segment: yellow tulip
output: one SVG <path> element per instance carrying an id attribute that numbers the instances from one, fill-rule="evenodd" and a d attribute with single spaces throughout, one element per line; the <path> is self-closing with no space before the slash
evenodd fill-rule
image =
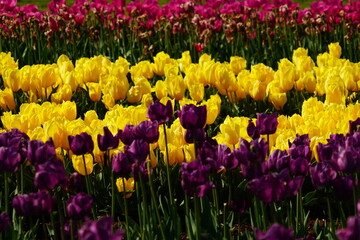
<path id="1" fill-rule="evenodd" d="M 131 75 L 132 79 L 134 77 L 143 76 L 148 79 L 150 79 L 154 77 L 154 73 L 150 62 L 148 61 L 142 61 L 136 64 L 136 65 L 131 67 L 130 70 Z"/>
<path id="2" fill-rule="evenodd" d="M 338 42 L 334 43 L 330 43 L 328 46 L 330 55 L 331 55 L 337 58 L 340 58 L 342 50 L 341 47 Z"/>
<path id="3" fill-rule="evenodd" d="M 99 83 L 89 82 L 85 85 L 87 85 L 89 93 L 89 96 L 91 100 L 97 102 L 95 101 L 100 101 L 102 92 L 101 91 L 101 85 Z"/>
<path id="4" fill-rule="evenodd" d="M 237 75 L 243 70 L 246 68 L 246 63 L 247 65 L 246 59 L 245 59 L 241 57 L 236 56 L 232 56 L 231 58 L 230 56 L 230 67 L 232 71 L 235 75 Z"/>
<path id="5" fill-rule="evenodd" d="M 221 99 L 219 95 L 217 94 L 213 95 L 211 95 L 209 99 L 205 102 L 204 102 L 200 105 L 206 105 L 207 109 L 207 117 L 206 124 L 209 125 L 213 124 L 217 117 L 219 116 L 221 108 Z"/>
<path id="6" fill-rule="evenodd" d="M 170 143 L 168 143 L 169 165 L 173 165 L 177 163 L 182 163 L 184 160 L 184 156 L 183 149 Z M 162 151 L 161 151 L 163 155 L 164 163 L 167 164 L 168 164 L 166 156 L 166 151 L 164 150 Z"/>
<path id="7" fill-rule="evenodd" d="M 166 84 L 165 81 L 159 80 L 157 80 L 155 85 L 154 90 L 157 98 L 160 99 L 161 99 L 167 96 Z"/>
<path id="8" fill-rule="evenodd" d="M 198 83 L 191 85 L 189 88 L 190 97 L 197 102 L 199 102 L 203 100 L 204 96 L 204 87 L 201 83 Z"/>
<path id="9" fill-rule="evenodd" d="M 158 53 L 157 53 L 155 57 L 152 59 L 154 59 L 153 68 L 154 73 L 155 73 L 160 76 L 164 76 L 164 69 L 165 65 L 171 62 L 172 60 L 169 55 L 165 53 L 163 51 Z"/>
<path id="10" fill-rule="evenodd" d="M 180 71 L 185 73 L 187 68 L 189 67 L 192 62 L 191 56 L 190 55 L 190 51 L 186 51 L 182 53 L 182 57 L 179 59 L 177 59 L 177 61 L 179 65 Z"/>
<path id="11" fill-rule="evenodd" d="M 120 78 L 116 77 L 112 75 L 101 75 L 100 80 L 100 84 L 102 87 L 102 91 L 104 95 L 110 94 L 113 98 L 115 100 L 121 100 L 125 99 L 125 98 L 130 86 L 128 80 L 125 76 L 121 75 Z"/>
<path id="12" fill-rule="evenodd" d="M 238 143 L 240 137 L 245 138 L 249 138 L 248 134 L 247 133 L 247 127 L 249 119 L 250 118 L 242 117 L 234 117 L 234 118 L 227 116 L 224 121 L 220 126 L 220 133 L 228 146 L 230 146 L 234 145 Z"/>
<path id="13" fill-rule="evenodd" d="M 132 178 L 127 179 L 125 178 L 117 178 L 116 181 L 116 185 L 119 193 L 120 192 L 126 192 L 125 198 L 130 198 L 132 195 L 133 190 L 134 192 L 134 179 Z"/>
<path id="14" fill-rule="evenodd" d="M 66 126 L 68 121 L 66 118 L 58 116 L 46 122 L 45 122 L 43 126 L 46 138 L 52 138 L 55 148 L 60 147 L 66 150 L 70 150 L 70 148 L 68 140 L 67 126 Z"/>
<path id="15" fill-rule="evenodd" d="M 2 52 L 0 54 L 0 76 L 2 76 L 3 75 L 5 70 L 8 69 L 13 69 L 18 68 L 18 62 L 15 62 L 13 58 L 12 56 L 11 58 L 11 54 L 10 52 L 6 53 Z"/>
<path id="16" fill-rule="evenodd" d="M 184 97 L 185 89 L 185 83 L 183 78 L 181 75 L 178 75 L 174 76 L 167 76 L 165 80 L 167 90 L 169 95 L 176 100 L 180 100 Z"/>
<path id="17" fill-rule="evenodd" d="M 70 101 L 72 97 L 72 95 L 71 86 L 67 84 L 62 85 L 64 86 L 59 86 L 59 87 L 56 93 L 53 93 L 51 96 L 51 101 L 59 104 L 60 103 L 64 101 Z"/>
<path id="18" fill-rule="evenodd" d="M 289 60 L 285 58 L 280 60 L 278 68 L 274 75 L 274 81 L 278 81 L 279 83 L 279 87 L 283 93 L 286 92 L 290 91 L 294 86 L 295 81 L 299 80 L 298 79 L 298 78 L 294 64 L 289 61 Z"/>
<path id="19" fill-rule="evenodd" d="M 86 112 L 84 117 L 84 121 L 89 127 L 91 123 L 92 122 L 95 120 L 98 120 L 98 116 L 96 112 L 97 111 L 91 110 L 90 110 Z"/>
<path id="20" fill-rule="evenodd" d="M 93 158 L 91 154 L 79 155 L 72 154 L 72 163 L 75 170 L 83 176 L 91 174 L 93 170 Z"/>
<path id="21" fill-rule="evenodd" d="M 21 87 L 21 73 L 19 69 L 13 68 L 14 69 L 9 68 L 4 71 L 3 76 L 4 85 L 6 88 L 10 88 L 13 92 L 17 92 Z"/>
<path id="22" fill-rule="evenodd" d="M 16 106 L 14 98 L 13 91 L 9 88 L 5 88 L 4 90 L 0 90 L 0 106 L 3 110 L 7 111 L 11 111 L 15 109 Z"/>
<path id="23" fill-rule="evenodd" d="M 140 102 L 142 98 L 142 94 L 141 89 L 140 87 L 135 85 L 134 87 L 133 85 L 127 93 L 127 101 L 130 103 L 136 103 Z"/>

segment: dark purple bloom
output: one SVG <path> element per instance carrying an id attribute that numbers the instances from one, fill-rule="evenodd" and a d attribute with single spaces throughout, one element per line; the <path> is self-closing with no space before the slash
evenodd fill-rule
<path id="1" fill-rule="evenodd" d="M 194 161 L 189 163 L 184 163 L 182 166 L 182 179 L 181 184 L 184 191 L 186 195 L 192 196 L 195 194 L 199 197 L 205 196 L 214 186 L 214 184 L 208 180 L 210 174 L 213 166 L 207 164 L 203 164 L 199 158 Z"/>
<path id="2" fill-rule="evenodd" d="M 90 214 L 93 202 L 93 200 L 91 196 L 85 193 L 82 192 L 70 197 L 67 203 L 66 210 L 69 217 L 73 219 L 81 219 Z"/>
<path id="3" fill-rule="evenodd" d="M 148 180 L 148 174 L 149 174 L 147 170 L 146 162 L 145 161 L 143 162 L 138 162 L 131 165 L 132 174 L 135 181 L 140 181 L 140 177 L 143 182 L 147 182 Z"/>
<path id="4" fill-rule="evenodd" d="M 198 149 L 198 157 L 204 162 L 208 161 L 206 160 L 208 159 L 213 160 L 217 159 L 217 148 L 218 144 L 216 140 L 209 138 L 207 138 L 203 143 L 201 147 L 201 148 Z"/>
<path id="5" fill-rule="evenodd" d="M 291 145 L 300 146 L 300 145 L 304 145 L 309 146 L 310 144 L 310 140 L 308 134 L 305 134 L 301 135 L 297 135 L 295 139 L 293 141 Z"/>
<path id="6" fill-rule="evenodd" d="M 314 187 L 319 190 L 331 184 L 333 180 L 337 177 L 337 172 L 328 164 L 320 162 L 315 165 L 315 166 L 310 168 L 310 173 L 312 182 Z"/>
<path id="7" fill-rule="evenodd" d="M 239 212 L 241 213 L 245 212 L 249 209 L 250 205 L 248 200 L 244 199 L 239 199 L 241 200 L 231 200 L 230 202 L 230 206 L 231 210 L 235 212 Z"/>
<path id="8" fill-rule="evenodd" d="M 5 212 L 2 212 L 0 215 L 0 233 L 2 232 L 6 232 L 4 231 L 9 227 L 11 223 L 9 215 Z"/>
<path id="9" fill-rule="evenodd" d="M 281 170 L 289 167 L 290 156 L 288 155 L 286 151 L 282 151 L 282 150 L 277 149 L 271 153 L 268 158 L 267 164 L 268 166 L 268 170 L 274 172 L 281 172 Z"/>
<path id="10" fill-rule="evenodd" d="M 131 144 L 131 145 L 125 148 L 125 150 L 129 155 L 130 158 L 135 162 L 144 162 L 148 156 L 149 154 L 149 144 L 143 140 L 134 140 Z"/>
<path id="11" fill-rule="evenodd" d="M 78 172 L 74 172 L 76 173 L 71 174 L 69 178 L 69 186 L 70 190 L 74 191 L 75 192 L 80 192 L 84 190 L 84 186 L 83 177 Z"/>
<path id="12" fill-rule="evenodd" d="M 12 147 L 2 147 L 4 146 L 0 147 L 0 172 L 16 172 L 20 165 L 22 161 L 21 156 L 16 150 L 16 148 Z"/>
<path id="13" fill-rule="evenodd" d="M 200 129 L 190 130 L 186 130 L 184 138 L 187 143 L 194 143 L 194 139 L 196 141 L 196 145 L 199 147 L 201 147 L 203 143 L 204 142 L 206 137 L 205 130 L 202 128 L 198 128 Z"/>
<path id="14" fill-rule="evenodd" d="M 333 152 L 337 150 L 338 146 L 338 144 L 334 141 L 333 141 L 326 144 L 319 143 L 316 147 L 316 148 L 318 155 L 319 162 L 330 162 L 332 157 Z"/>
<path id="15" fill-rule="evenodd" d="M 101 240 L 121 240 L 125 239 L 125 231 L 123 230 L 117 230 L 113 235 L 112 233 L 113 221 L 111 217 L 104 217 L 96 221 L 90 221 L 90 220 L 86 222 L 85 223 L 78 232 L 79 236 L 79 239 L 86 240 L 94 240 L 92 239 Z"/>
<path id="16" fill-rule="evenodd" d="M 35 169 L 36 169 L 36 171 L 34 179 L 34 184 L 38 189 L 45 190 L 52 190 L 58 185 L 65 183 L 67 180 L 66 176 L 66 172 L 63 163 L 59 160 L 55 158 L 53 159 L 48 161 L 43 164 L 37 165 Z"/>
<path id="17" fill-rule="evenodd" d="M 54 146 L 51 140 L 45 143 L 43 141 L 39 140 L 33 140 L 28 142 L 28 146 L 27 157 L 30 163 L 35 166 L 39 165 L 44 163 L 50 159 L 56 158 L 56 154 Z"/>
<path id="18" fill-rule="evenodd" d="M 26 134 L 17 129 L 12 129 L 11 131 L 0 133 L 0 147 L 9 147 L 14 148 L 16 152 L 18 152 L 21 156 L 21 162 L 23 162 L 27 156 L 27 149 L 29 138 Z"/>
<path id="19" fill-rule="evenodd" d="M 256 139 L 260 137 L 260 133 L 259 128 L 257 128 L 253 122 L 251 121 L 253 120 L 249 120 L 249 122 L 247 128 L 247 132 L 249 136 L 253 139 Z"/>
<path id="20" fill-rule="evenodd" d="M 237 158 L 236 159 L 233 153 L 228 146 L 224 144 L 221 144 L 217 146 L 216 159 L 217 169 L 221 169 L 232 170 L 238 167 L 239 166 L 239 162 Z"/>
<path id="21" fill-rule="evenodd" d="M 294 238 L 294 232 L 292 229 L 288 229 L 277 223 L 275 223 L 269 228 L 267 232 L 265 232 L 265 233 L 259 230 L 255 230 L 257 240 L 293 240 Z"/>
<path id="22" fill-rule="evenodd" d="M 12 202 L 12 205 L 16 211 L 17 214 L 21 216 L 38 216 L 42 214 L 46 214 L 52 212 L 54 203 L 54 200 L 47 192 L 43 191 L 39 191 L 39 192 L 22 195 L 19 195 L 15 196 Z"/>
<path id="23" fill-rule="evenodd" d="M 353 133 L 358 131 L 360 126 L 360 118 L 359 118 L 354 121 L 349 121 L 349 133 L 352 134 L 353 134 Z"/>
<path id="24" fill-rule="evenodd" d="M 276 175 L 272 174 L 267 174 L 260 177 L 261 178 L 256 178 L 250 181 L 248 185 L 249 190 L 257 197 L 262 201 L 266 203 L 279 201 L 284 191 L 284 182 L 279 179 Z"/>
<path id="25" fill-rule="evenodd" d="M 351 146 L 341 146 L 337 148 L 337 149 L 332 155 L 331 161 L 335 164 L 336 164 L 338 170 L 347 173 L 352 173 L 357 171 L 360 167 L 360 150 L 359 148 L 355 148 Z"/>
<path id="26" fill-rule="evenodd" d="M 129 174 L 131 171 L 131 167 L 134 162 L 133 160 L 126 152 L 124 153 L 120 151 L 117 155 L 115 155 L 112 161 L 112 170 L 117 174 Z"/>
<path id="27" fill-rule="evenodd" d="M 164 105 L 158 101 L 151 103 L 148 109 L 147 117 L 152 121 L 156 121 L 160 124 L 167 122 L 172 119 L 173 115 L 173 110 L 171 101 L 169 100 L 166 105 Z"/>
<path id="28" fill-rule="evenodd" d="M 342 201 L 351 199 L 353 196 L 353 190 L 354 182 L 351 177 L 347 176 L 338 176 L 334 181 L 332 185 L 334 189 L 334 194 L 336 198 Z"/>
<path id="29" fill-rule="evenodd" d="M 119 130 L 118 134 L 120 139 L 124 144 L 129 145 L 136 139 L 135 130 L 135 126 L 133 125 L 127 124 L 124 128 L 123 130 Z"/>
<path id="30" fill-rule="evenodd" d="M 207 117 L 207 112 L 206 107 L 205 105 L 199 106 L 198 107 L 192 104 L 188 104 L 190 105 L 185 105 L 183 106 L 181 111 L 178 111 L 178 115 L 180 120 L 181 125 L 186 129 L 190 130 L 194 130 L 199 128 L 203 128 L 205 125 Z"/>
<path id="31" fill-rule="evenodd" d="M 70 148 L 75 155 L 82 155 L 93 152 L 94 147 L 94 143 L 91 136 L 88 133 L 84 132 L 83 132 L 78 135 L 74 136 L 70 136 L 68 137 Z"/>
<path id="32" fill-rule="evenodd" d="M 299 157 L 297 158 L 290 158 L 290 168 L 291 172 L 295 175 L 298 175 L 307 176 L 309 171 L 310 165 L 310 163 L 308 159 L 307 158 Z"/>
<path id="33" fill-rule="evenodd" d="M 134 127 L 134 128 L 136 139 L 142 139 L 148 143 L 150 144 L 151 143 L 157 142 L 159 138 L 159 126 L 158 122 L 144 121 L 143 121 L 138 125 Z"/>
<path id="34" fill-rule="evenodd" d="M 278 125 L 277 117 L 277 113 L 276 112 L 271 114 L 259 113 L 257 114 L 257 118 L 256 125 L 259 130 L 260 134 L 271 134 L 275 133 Z"/>
<path id="35" fill-rule="evenodd" d="M 100 133 L 97 137 L 99 149 L 102 151 L 105 151 L 109 149 L 113 149 L 119 146 L 119 139 L 117 135 L 113 136 L 113 135 L 108 128 L 108 127 L 105 126 L 103 129 L 104 131 L 104 135 L 100 135 Z"/>
<path id="36" fill-rule="evenodd" d="M 347 227 L 344 229 L 340 229 L 336 231 L 336 234 L 339 240 L 356 240 L 360 239 L 360 216 L 352 216 L 354 217 L 349 217 L 347 220 Z"/>

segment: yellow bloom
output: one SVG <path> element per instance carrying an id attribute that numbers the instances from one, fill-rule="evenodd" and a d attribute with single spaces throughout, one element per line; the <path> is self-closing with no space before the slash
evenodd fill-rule
<path id="1" fill-rule="evenodd" d="M 101 97 L 101 87 L 99 83 L 89 82 L 85 85 L 87 85 L 89 93 L 89 96 L 92 101 L 100 101 Z"/>
<path id="2" fill-rule="evenodd" d="M 186 51 L 182 53 L 182 57 L 179 59 L 177 61 L 179 65 L 180 71 L 182 72 L 186 72 L 186 70 L 190 65 L 192 62 L 191 56 L 190 55 L 190 51 Z"/>
<path id="3" fill-rule="evenodd" d="M 127 80 L 126 76 L 122 75 L 118 77 L 111 75 L 101 75 L 100 80 L 100 84 L 102 87 L 102 91 L 104 95 L 110 94 L 113 98 L 115 100 L 122 100 L 125 98 L 130 86 L 129 85 L 128 78 Z"/>
<path id="4" fill-rule="evenodd" d="M 185 89 L 185 83 L 183 77 L 180 75 L 177 75 L 173 76 L 167 76 L 165 80 L 167 90 L 169 95 L 176 100 L 180 100 L 184 97 Z"/>
<path id="5" fill-rule="evenodd" d="M 126 192 L 125 198 L 130 198 L 134 189 L 134 179 L 132 178 L 127 179 L 125 178 L 118 178 L 116 181 L 116 185 L 119 192 Z"/>
<path id="6" fill-rule="evenodd" d="M 131 67 L 130 70 L 131 76 L 132 78 L 140 76 L 144 76 L 145 78 L 149 79 L 153 78 L 154 74 L 153 70 L 152 69 L 151 63 L 148 61 L 142 61 L 136 64 L 136 65 Z"/>
<path id="7" fill-rule="evenodd" d="M 184 156 L 183 149 L 170 143 L 168 143 L 169 158 L 169 165 L 173 165 L 177 163 L 182 163 L 184 160 Z M 161 151 L 163 155 L 164 163 L 166 164 L 168 163 L 167 161 L 166 154 L 166 150 L 162 150 L 164 151 Z"/>
<path id="8" fill-rule="evenodd" d="M 70 101 L 72 97 L 72 95 L 71 86 L 67 84 L 64 85 L 59 87 L 56 93 L 53 93 L 51 96 L 51 101 L 59 104 L 60 103 L 64 101 Z"/>
<path id="9" fill-rule="evenodd" d="M 102 96 L 102 101 L 104 104 L 107 110 L 108 110 L 114 107 L 115 105 L 115 101 L 113 97 L 111 96 L 113 95 L 107 94 L 106 94 Z"/>
<path id="10" fill-rule="evenodd" d="M 246 59 L 245 59 L 241 57 L 235 56 L 231 56 L 230 59 L 230 67 L 232 71 L 235 75 L 238 75 L 242 70 L 246 68 L 246 63 L 247 65 Z"/>
<path id="11" fill-rule="evenodd" d="M 4 90 L 0 90 L 0 106 L 3 110 L 7 111 L 11 111 L 15 109 L 16 105 L 15 104 L 14 96 L 13 95 L 13 91 L 9 88 L 5 88 Z"/>
<path id="12" fill-rule="evenodd" d="M 70 150 L 69 142 L 68 141 L 67 124 L 68 120 L 63 117 L 58 116 L 46 122 L 45 122 L 43 126 L 46 138 L 52 138 L 55 148 L 60 147 L 66 150 Z"/>
<path id="13" fill-rule="evenodd" d="M 204 87 L 201 83 L 197 83 L 190 86 L 189 85 L 189 89 L 190 97 L 197 102 L 199 102 L 203 100 L 204 96 Z"/>
<path id="14" fill-rule="evenodd" d="M 91 174 L 93 170 L 93 158 L 91 154 L 79 155 L 72 154 L 72 163 L 75 170 L 83 176 Z M 85 163 L 84 161 L 85 158 Z"/>
<path id="15" fill-rule="evenodd" d="M 234 118 L 227 116 L 223 123 L 220 126 L 220 133 L 226 144 L 232 147 L 234 145 L 238 143 L 240 137 L 249 139 L 249 137 L 247 133 L 247 127 L 249 119 L 250 118 L 242 117 L 234 117 Z"/>
<path id="16" fill-rule="evenodd" d="M 340 58 L 342 50 L 341 47 L 338 42 L 334 43 L 330 43 L 328 46 L 330 55 L 331 55 L 337 58 Z"/>
<path id="17" fill-rule="evenodd" d="M 95 121 L 93 120 L 98 120 L 98 116 L 96 112 L 97 111 L 91 110 L 90 110 L 86 112 L 84 117 L 84 121 L 86 124 L 90 126 L 91 122 Z"/>
<path id="18" fill-rule="evenodd" d="M 293 87 L 295 82 L 298 78 L 294 64 L 289 61 L 289 60 L 285 58 L 280 60 L 278 68 L 274 75 L 274 81 L 278 81 L 279 83 L 279 88 L 280 88 L 282 92 L 286 92 L 290 91 Z"/>
<path id="19" fill-rule="evenodd" d="M 166 84 L 165 81 L 159 80 L 157 80 L 155 85 L 154 90 L 157 98 L 160 99 L 161 99 L 167 96 Z"/>
<path id="20" fill-rule="evenodd" d="M 127 101 L 130 103 L 136 103 L 140 102 L 142 97 L 142 93 L 140 87 L 135 85 L 134 87 L 133 85 L 127 93 Z"/>
<path id="21" fill-rule="evenodd" d="M 17 92 L 21 87 L 21 75 L 20 71 L 16 68 L 11 69 L 10 67 L 10 69 L 6 69 L 3 74 L 4 87 L 9 88 L 14 92 Z"/>
<path id="22" fill-rule="evenodd" d="M 213 95 L 211 95 L 209 99 L 205 102 L 204 102 L 200 105 L 206 105 L 207 109 L 207 117 L 206 124 L 209 125 L 213 124 L 217 117 L 219 116 L 221 108 L 221 99 L 219 95 L 217 94 Z"/>
<path id="23" fill-rule="evenodd" d="M 158 53 L 157 53 L 155 57 L 153 58 L 154 60 L 154 62 L 152 66 L 153 68 L 154 73 L 155 73 L 160 76 L 164 76 L 164 69 L 165 65 L 171 62 L 172 60 L 169 55 L 165 53 L 163 51 Z"/>

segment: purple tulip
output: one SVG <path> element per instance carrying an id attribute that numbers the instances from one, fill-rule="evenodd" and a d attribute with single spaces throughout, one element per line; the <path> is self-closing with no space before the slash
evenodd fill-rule
<path id="1" fill-rule="evenodd" d="M 294 232 L 292 229 L 288 229 L 277 223 L 275 223 L 269 228 L 267 232 L 265 232 L 265 233 L 259 230 L 255 230 L 256 238 L 258 240 L 280 240 L 278 239 L 285 240 L 294 240 Z"/>
<path id="2" fill-rule="evenodd" d="M 334 189 L 334 194 L 336 198 L 342 201 L 348 200 L 352 198 L 353 196 L 353 192 L 354 182 L 351 177 L 347 176 L 338 176 L 334 181 L 332 185 Z"/>
<path id="3" fill-rule="evenodd" d="M 50 159 L 56 158 L 56 154 L 54 146 L 51 140 L 45 143 L 43 141 L 39 140 L 33 140 L 28 142 L 28 146 L 27 157 L 30 163 L 35 166 L 39 165 L 44 163 Z"/>
<path id="4" fill-rule="evenodd" d="M 340 229 L 336 231 L 336 236 L 337 236 L 339 240 L 355 240 L 360 239 L 360 216 L 352 216 L 354 217 L 349 217 L 347 220 L 347 227 L 344 229 Z"/>
<path id="5" fill-rule="evenodd" d="M 140 182 L 140 177 L 143 182 L 147 182 L 149 179 L 148 173 L 149 174 L 147 170 L 146 162 L 145 161 L 143 162 L 138 162 L 131 165 L 131 169 L 134 180 L 138 182 L 139 180 Z"/>
<path id="6" fill-rule="evenodd" d="M 0 215 L 0 234 L 1 232 L 5 232 L 5 230 L 9 227 L 11 223 L 10 218 L 8 214 L 9 213 L 3 212 Z"/>
<path id="7" fill-rule="evenodd" d="M 201 147 L 204 141 L 205 141 L 206 135 L 205 130 L 202 128 L 198 128 L 200 129 L 190 130 L 186 130 L 184 138 L 187 143 L 194 143 L 194 139 L 196 142 L 196 146 Z"/>
<path id="8" fill-rule="evenodd" d="M 256 178 L 250 181 L 248 185 L 248 189 L 257 197 L 262 201 L 266 203 L 275 202 L 280 200 L 284 190 L 284 182 L 279 179 L 276 175 L 272 174 L 267 174 L 260 177 L 261 178 Z"/>
<path id="9" fill-rule="evenodd" d="M 104 131 L 104 135 L 97 134 L 99 135 L 97 137 L 99 149 L 102 151 L 105 151 L 109 149 L 113 149 L 119 146 L 119 139 L 117 135 L 115 136 L 113 136 L 113 135 L 108 128 L 108 127 L 105 126 L 103 129 Z"/>
<path id="10" fill-rule="evenodd" d="M 94 143 L 91 136 L 88 133 L 84 132 L 83 132 L 78 135 L 74 136 L 70 136 L 68 137 L 70 148 L 75 155 L 82 155 L 93 152 L 94 147 Z"/>
<path id="11" fill-rule="evenodd" d="M 207 138 L 203 143 L 201 147 L 201 148 L 198 149 L 198 156 L 203 162 L 207 162 L 209 160 L 211 161 L 217 159 L 217 148 L 218 144 L 216 140 L 209 138 Z"/>
<path id="12" fill-rule="evenodd" d="M 65 168 L 64 167 L 63 163 L 59 160 L 55 158 L 44 163 L 36 166 L 36 171 L 34 179 L 34 186 L 41 190 L 51 190 L 55 188 L 56 186 L 64 183 L 67 181 Z"/>
<path id="13" fill-rule="evenodd" d="M 68 186 L 71 191 L 75 192 L 79 192 L 83 191 L 85 187 L 84 184 L 82 175 L 77 172 L 74 172 L 74 173 L 70 175 L 69 180 L 69 186 Z"/>
<path id="14" fill-rule="evenodd" d="M 310 173 L 312 182 L 314 187 L 319 190 L 331 184 L 333 180 L 337 177 L 337 172 L 328 164 L 320 162 L 315 165 L 315 166 L 310 168 Z"/>
<path id="15" fill-rule="evenodd" d="M 186 129 L 189 130 L 194 130 L 196 129 L 203 128 L 205 125 L 207 117 L 207 112 L 206 107 L 205 105 L 201 106 L 196 106 L 192 104 L 188 104 L 190 105 L 185 105 L 183 106 L 181 111 L 178 111 L 178 115 L 180 120 L 181 125 Z"/>
<path id="16" fill-rule="evenodd" d="M 149 144 L 143 140 L 134 140 L 131 144 L 131 145 L 125 148 L 125 150 L 129 155 L 130 158 L 135 162 L 144 162 L 148 156 L 149 154 Z"/>
<path id="17" fill-rule="evenodd" d="M 257 118 L 256 125 L 259 130 L 260 134 L 264 135 L 265 134 L 271 134 L 275 133 L 278 125 L 277 117 L 277 113 L 276 112 L 271 114 L 259 113 L 257 114 Z"/>
<path id="18" fill-rule="evenodd" d="M 217 169 L 221 169 L 232 170 L 238 167 L 239 166 L 239 162 L 237 158 L 236 159 L 233 153 L 228 146 L 224 144 L 221 144 L 217 146 L 216 159 Z"/>
<path id="19" fill-rule="evenodd" d="M 85 193 L 82 192 L 70 197 L 67 203 L 66 210 L 69 217 L 73 219 L 82 219 L 86 216 L 90 214 L 93 202 L 93 200 L 91 196 Z"/>
<path id="20" fill-rule="evenodd" d="M 236 212 L 243 213 L 247 211 L 249 209 L 250 205 L 249 201 L 245 199 L 242 199 L 238 200 L 231 200 L 230 203 L 230 207 L 232 211 Z"/>
<path id="21" fill-rule="evenodd" d="M 253 139 L 256 139 L 260 137 L 260 132 L 259 130 L 252 121 L 253 120 L 249 120 L 249 122 L 247 128 L 247 132 L 249 136 Z"/>
<path id="22" fill-rule="evenodd" d="M 113 235 L 112 233 L 113 221 L 111 217 L 104 217 L 96 221 L 92 221 L 88 220 L 78 231 L 79 239 L 86 240 L 90 240 L 94 239 L 99 240 L 121 240 L 125 239 L 125 231 L 123 230 L 117 230 Z"/>
<path id="23" fill-rule="evenodd" d="M 147 117 L 152 121 L 156 121 L 160 124 L 162 124 L 171 120 L 173 116 L 173 110 L 171 101 L 170 100 L 165 104 L 167 105 L 164 105 L 158 101 L 151 103 L 148 109 Z"/>
<path id="24" fill-rule="evenodd" d="M 125 175 L 130 173 L 131 171 L 131 167 L 134 162 L 132 158 L 131 157 L 130 158 L 128 153 L 124 153 L 120 151 L 117 155 L 115 155 L 112 161 L 112 170 L 117 174 L 123 174 Z"/>
<path id="25" fill-rule="evenodd" d="M 120 129 L 118 134 L 120 139 L 124 144 L 129 145 L 136 139 L 135 128 L 135 126 L 133 125 L 127 124 L 122 131 Z"/>
<path id="26" fill-rule="evenodd" d="M 16 150 L 16 148 L 12 147 L 2 147 L 4 146 L 0 147 L 0 172 L 16 172 L 20 165 L 22 161 L 21 156 Z"/>
<path id="27" fill-rule="evenodd" d="M 29 138 L 26 134 L 17 129 L 12 129 L 11 131 L 7 132 L 0 133 L 0 147 L 9 147 L 14 148 L 16 152 L 18 152 L 21 156 L 21 162 L 22 162 L 26 159 L 27 155 L 27 149 Z"/>
<path id="28" fill-rule="evenodd" d="M 140 124 L 134 127 L 134 131 L 135 133 L 136 139 L 142 139 L 146 142 L 150 144 L 150 143 L 154 143 L 158 141 L 159 137 L 159 124 L 156 122 L 146 121 L 142 121 Z"/>
<path id="29" fill-rule="evenodd" d="M 17 214 L 21 216 L 38 216 L 42 214 L 46 214 L 52 212 L 54 203 L 54 200 L 47 192 L 43 191 L 39 191 L 39 192 L 22 195 L 19 195 L 15 196 L 12 202 L 12 205 L 16 211 Z"/>
<path id="30" fill-rule="evenodd" d="M 359 131 L 360 123 L 360 118 L 359 118 L 354 121 L 349 121 L 349 133 L 352 134 L 355 132 Z"/>
<path id="31" fill-rule="evenodd" d="M 284 151 L 277 149 L 271 153 L 268 158 L 267 162 L 268 170 L 274 172 L 281 172 L 281 170 L 282 170 L 289 167 L 290 156 Z"/>
<path id="32" fill-rule="evenodd" d="M 208 179 L 212 169 L 212 165 L 203 164 L 199 158 L 194 161 L 189 163 L 184 163 L 181 168 L 182 172 L 182 177 L 181 184 L 184 191 L 186 195 L 187 195 L 192 197 L 195 193 L 197 197 L 202 197 L 206 195 L 211 189 L 216 186 L 211 182 Z"/>

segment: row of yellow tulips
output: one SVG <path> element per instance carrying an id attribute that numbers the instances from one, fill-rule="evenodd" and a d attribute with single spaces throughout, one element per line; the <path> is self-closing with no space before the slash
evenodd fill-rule
<path id="1" fill-rule="evenodd" d="M 359 90 L 360 70 L 360 63 L 353 63 L 345 59 L 341 59 L 341 48 L 338 43 L 331 43 L 329 47 L 329 53 L 319 54 L 316 60 L 317 64 L 309 57 L 306 49 L 300 48 L 294 51 L 292 61 L 285 59 L 280 60 L 277 71 L 263 64 L 252 65 L 250 69 L 246 68 L 247 64 L 244 58 L 235 56 L 230 58 L 230 62 L 219 63 L 206 54 L 201 55 L 198 63 L 193 63 L 188 51 L 184 52 L 181 59 L 172 59 L 168 54 L 161 52 L 154 57 L 154 62 L 142 61 L 132 67 L 126 59 L 120 57 L 117 61 L 112 62 L 104 56 L 98 56 L 91 58 L 81 58 L 76 61 L 75 66 L 67 56 L 62 55 L 55 64 L 25 66 L 19 69 L 10 53 L 0 53 L 0 75 L 3 79 L 5 90 L 0 93 L 0 108 L 12 110 L 15 108 L 15 103 L 12 99 L 12 93 L 21 90 L 27 94 L 30 102 L 37 102 L 41 99 L 48 99 L 56 103 L 70 100 L 79 87 L 86 89 L 92 101 L 102 101 L 108 110 L 115 106 L 115 100 L 125 100 L 130 103 L 139 103 L 150 93 L 154 92 L 158 99 L 168 96 L 176 100 L 182 100 L 188 91 L 190 98 L 197 102 L 203 101 L 206 86 L 215 87 L 221 95 L 228 95 L 230 101 L 235 102 L 248 96 L 257 101 L 268 97 L 268 101 L 272 103 L 277 110 L 281 109 L 287 101 L 287 92 L 293 89 L 300 91 L 305 91 L 321 96 L 326 94 L 326 103 L 345 103 L 349 91 L 355 91 Z"/>

